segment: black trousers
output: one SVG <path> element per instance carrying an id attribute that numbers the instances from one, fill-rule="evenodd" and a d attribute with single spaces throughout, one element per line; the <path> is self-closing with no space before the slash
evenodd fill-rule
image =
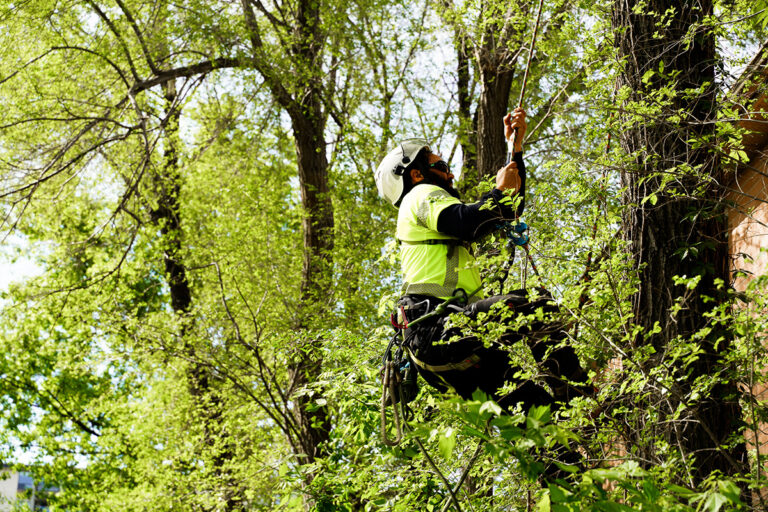
<path id="1" fill-rule="evenodd" d="M 527 411 L 532 405 L 551 405 L 553 409 L 575 397 L 590 393 L 592 388 L 587 384 L 587 374 L 582 367 L 572 347 L 562 344 L 566 337 L 564 325 L 557 321 L 547 320 L 546 317 L 558 312 L 558 307 L 544 290 L 539 290 L 535 299 L 524 289 L 509 294 L 491 297 L 471 304 L 461 313 L 475 320 L 480 313 L 488 313 L 488 321 L 499 321 L 502 309 L 512 309 L 515 313 L 532 314 L 541 308 L 545 320 L 535 320 L 516 330 L 509 327 L 494 344 L 487 348 L 475 334 L 464 335 L 455 328 L 444 328 L 445 318 L 437 318 L 406 329 L 405 338 L 415 358 L 419 372 L 427 383 L 441 390 L 451 387 L 463 398 L 470 398 L 476 390 L 480 390 L 494 398 L 507 411 L 519 404 Z M 514 376 L 520 370 L 511 363 L 508 350 L 503 347 L 522 342 L 527 343 L 540 369 L 540 379 L 524 380 Z M 406 315 L 410 322 L 436 305 L 434 297 L 407 296 L 400 300 L 406 307 Z M 503 393 L 500 389 L 511 382 L 512 392 Z M 459 340 L 447 341 L 458 336 Z"/>

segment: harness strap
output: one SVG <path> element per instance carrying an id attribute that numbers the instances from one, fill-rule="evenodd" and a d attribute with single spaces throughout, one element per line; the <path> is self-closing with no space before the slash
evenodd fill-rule
<path id="1" fill-rule="evenodd" d="M 463 241 L 456 239 L 431 239 L 415 241 L 406 240 L 402 240 L 398 239 L 397 241 L 402 244 L 409 245 L 442 245 L 457 246 L 464 245 Z"/>
<path id="2" fill-rule="evenodd" d="M 452 370 L 461 371 L 468 369 L 478 363 L 482 359 L 478 355 L 474 353 L 462 361 L 457 363 L 449 363 L 441 365 L 431 365 L 419 360 L 409 348 L 408 351 L 413 362 L 422 369 L 435 373 L 443 372 Z"/>

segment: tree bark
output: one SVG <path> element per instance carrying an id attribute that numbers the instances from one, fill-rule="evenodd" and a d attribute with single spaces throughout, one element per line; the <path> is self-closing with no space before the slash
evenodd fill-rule
<path id="1" fill-rule="evenodd" d="M 175 81 L 171 80 L 162 84 L 165 101 L 165 108 L 163 164 L 160 173 L 154 173 L 152 177 L 156 206 L 150 213 L 151 221 L 160 229 L 166 279 L 170 292 L 171 307 L 181 322 L 179 336 L 184 357 L 191 362 L 187 370 L 186 378 L 188 391 L 200 408 L 196 417 L 201 423 L 203 434 L 203 443 L 208 450 L 212 450 L 211 457 L 216 478 L 215 483 L 219 486 L 223 500 L 223 510 L 230 511 L 242 510 L 242 490 L 227 468 L 232 458 L 231 446 L 222 427 L 223 404 L 208 368 L 197 361 L 199 357 L 193 344 L 189 341 L 194 325 L 192 292 L 183 253 L 183 233 L 181 223 L 181 212 L 179 200 L 182 184 L 182 177 L 179 165 L 179 120 L 182 113 L 175 103 L 177 96 Z"/>
<path id="2" fill-rule="evenodd" d="M 479 51 L 478 62 L 479 72 L 482 89 L 478 103 L 477 122 L 477 169 L 481 178 L 492 176 L 504 163 L 506 155 L 506 142 L 504 134 L 503 118 L 509 110 L 509 96 L 513 79 L 515 74 L 515 61 L 509 51 L 505 48 L 496 48 L 484 47 Z"/>
<path id="3" fill-rule="evenodd" d="M 264 78 L 274 97 L 290 116 L 295 139 L 300 190 L 304 217 L 302 225 L 303 237 L 303 261 L 301 281 L 299 285 L 301 306 L 293 327 L 305 338 L 297 342 L 289 369 L 292 390 L 304 387 L 316 381 L 322 370 L 321 338 L 312 336 L 307 330 L 310 318 L 316 326 L 329 303 L 330 280 L 333 261 L 334 212 L 329 190 L 325 135 L 328 112 L 324 110 L 322 98 L 325 76 L 322 64 L 323 35 L 320 3 L 312 0 L 301 0 L 297 3 L 292 26 L 290 54 L 295 82 L 288 88 L 264 51 L 261 32 L 250 0 L 241 0 L 246 25 L 252 45 L 254 66 Z M 293 398 L 295 406 L 292 412 L 302 435 L 300 442 L 302 462 L 311 463 L 322 453 L 324 444 L 329 440 L 330 426 L 327 408 L 318 406 L 310 394 L 302 394 Z"/>
<path id="4" fill-rule="evenodd" d="M 471 181 L 476 182 L 477 158 L 477 110 L 472 115 L 472 101 L 470 88 L 472 72 L 470 46 L 467 38 L 458 27 L 454 27 L 454 44 L 457 56 L 457 82 L 458 116 L 459 120 L 458 135 L 462 150 L 462 187 L 466 188 L 466 182 L 471 177 Z"/>
<path id="5" fill-rule="evenodd" d="M 634 325 L 641 328 L 634 342 L 634 349 L 651 344 L 656 352 L 647 364 L 648 370 L 662 363 L 676 337 L 694 340 L 694 334 L 709 326 L 715 330 L 698 341 L 702 353 L 688 368 L 676 368 L 679 378 L 669 400 L 658 400 L 667 404 L 669 416 L 686 399 L 696 378 L 715 374 L 722 369 L 722 355 L 729 348 L 727 326 L 714 325 L 705 315 L 726 298 L 717 281 L 728 283 L 726 234 L 723 219 L 722 191 L 716 186 L 720 165 L 710 145 L 715 137 L 716 106 L 715 71 L 716 56 L 713 35 L 699 24 L 712 12 L 712 0 L 697 3 L 668 0 L 645 1 L 641 12 L 635 12 L 639 0 L 616 0 L 612 13 L 619 57 L 627 63 L 618 83 L 632 91 L 627 108 L 632 109 L 632 102 L 650 101 L 659 105 L 660 111 L 620 133 L 621 144 L 628 155 L 632 155 L 633 165 L 622 173 L 622 184 L 625 188 L 623 229 L 639 279 L 638 290 L 631 298 Z M 687 404 L 682 420 L 645 426 L 667 438 L 672 446 L 677 446 L 694 461 L 694 479 L 701 480 L 717 469 L 729 475 L 743 471 L 744 446 L 723 447 L 727 438 L 738 431 L 741 414 L 734 385 L 722 383 L 712 389 L 709 396 Z M 641 459 L 653 462 L 660 460 L 654 444 L 641 435 L 633 441 L 640 449 Z M 693 291 L 676 282 L 676 276 L 699 277 L 699 284 Z M 676 91 L 667 104 L 658 97 L 662 90 L 674 82 Z M 675 13 L 660 22 L 658 13 Z M 672 312 L 678 303 L 682 306 L 677 313 Z"/>

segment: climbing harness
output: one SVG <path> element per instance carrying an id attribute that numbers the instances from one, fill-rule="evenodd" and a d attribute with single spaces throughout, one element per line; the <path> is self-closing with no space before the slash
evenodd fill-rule
<path id="1" fill-rule="evenodd" d="M 419 312 L 423 309 L 425 313 L 409 322 L 406 305 L 400 304 L 397 311 L 391 314 L 390 321 L 395 331 L 382 358 L 382 394 L 380 411 L 381 419 L 381 439 L 386 446 L 396 446 L 402 439 L 402 423 L 408 420 L 412 413 L 408 405 L 418 394 L 417 373 L 416 366 L 435 372 L 467 368 L 477 361 L 466 364 L 460 363 L 436 366 L 429 365 L 419 360 L 409 345 L 411 340 L 406 337 L 405 330 L 433 319 L 441 317 L 450 312 L 462 312 L 472 296 L 479 292 L 479 288 L 468 294 L 464 289 L 457 289 L 452 296 L 440 302 L 433 309 L 429 298 L 408 307 Z M 389 404 L 393 406 L 393 419 L 397 433 L 395 438 L 390 438 L 387 432 L 387 414 L 386 409 Z"/>

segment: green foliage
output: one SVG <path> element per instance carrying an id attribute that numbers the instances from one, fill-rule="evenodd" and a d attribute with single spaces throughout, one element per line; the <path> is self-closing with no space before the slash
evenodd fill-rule
<path id="1" fill-rule="evenodd" d="M 752 447 L 750 473 L 692 481 L 690 462 L 661 427 L 694 421 L 682 405 L 700 404 L 729 382 L 766 385 L 766 277 L 756 278 L 743 294 L 730 293 L 708 314 L 705 327 L 688 337 L 673 338 L 663 351 L 635 343 L 659 333 L 632 327 L 631 299 L 639 279 L 620 237 L 623 186 L 619 173 L 637 161 L 616 142 L 618 133 L 659 118 L 673 127 L 689 118 L 677 100 L 702 94 L 701 88 L 680 86 L 677 72 L 662 61 L 639 77 L 642 92 L 613 84 L 622 64 L 615 59 L 609 2 L 547 3 L 526 93 L 528 190 L 525 220 L 531 227 L 531 253 L 543 276 L 534 276 L 521 251 L 506 274 L 511 249 L 496 236 L 475 245 L 488 294 L 545 285 L 562 305 L 561 321 L 578 327 L 567 341 L 589 366 L 599 393 L 557 410 L 540 408 L 508 414 L 483 396 L 467 402 L 422 386 L 400 447 L 386 447 L 380 440 L 380 357 L 389 335 L 386 318 L 399 289 L 393 209 L 378 199 L 371 171 L 394 138 L 426 135 L 457 161 L 455 129 L 471 121 L 456 116 L 455 40 L 458 35 L 473 40 L 481 58 L 492 43 L 482 39 L 509 12 L 509 49 L 524 49 L 533 27 L 533 3 L 452 2 L 438 9 L 430 3 L 320 2 L 318 62 L 303 61 L 292 4 L 256 9 L 263 46 L 256 52 L 239 2 L 55 2 L 35 0 L 1 6 L 0 151 L 4 229 L 27 240 L 42 273 L 3 292 L 0 328 L 0 442 L 4 459 L 61 488 L 49 498 L 53 510 L 250 510 L 383 511 L 442 510 L 477 446 L 483 446 L 458 497 L 467 510 L 747 510 L 745 489 L 765 489 L 765 457 Z M 253 61 L 267 62 L 287 94 L 302 98 L 307 83 L 322 89 L 323 132 L 311 134 L 327 148 L 329 195 L 334 210 L 333 241 L 322 301 L 302 301 L 307 213 L 302 206 L 294 118 Z M 766 2 L 739 1 L 716 4 L 716 17 L 696 27 L 735 52 L 723 65 L 723 89 L 766 37 Z M 713 180 L 698 166 L 685 164 L 649 176 L 639 206 L 652 209 L 667 200 L 700 195 Z M 715 138 L 690 138 L 690 148 L 705 147 L 733 163 L 744 163 L 739 100 L 722 92 Z M 747 391 L 724 399 L 742 403 L 745 418 L 723 447 L 754 437 L 768 418 L 766 404 Z M 682 389 L 679 384 L 705 355 L 705 343 L 729 345 L 722 368 Z M 191 294 L 189 310 L 175 310 L 169 263 L 182 262 Z M 529 350 L 521 343 L 508 350 L 522 377 L 541 377 Z M 451 321 L 493 344 L 502 327 L 491 322 L 470 323 L 460 316 Z M 312 433 L 327 428 L 328 441 L 310 462 L 300 446 Z M 676 276 L 682 294 L 699 294 L 701 275 Z M 159 78 L 173 72 L 177 95 L 170 106 Z M 696 260 L 706 247 L 692 242 L 680 248 L 679 256 Z M 580 467 L 558 460 L 567 449 L 586 456 Z M 673 20 L 673 11 L 653 15 L 662 28 Z M 649 465 L 643 455 L 653 446 L 662 462 Z M 473 67 L 474 101 L 484 85 Z M 298 362 L 317 362 L 319 367 L 293 373 Z M 681 186 L 680 176 L 695 177 L 699 188 Z M 477 196 L 490 186 L 481 182 L 465 192 Z M 668 312 L 673 319 L 686 308 L 682 299 Z M 161 221 L 157 212 L 171 203 L 177 208 Z M 533 318 L 508 318 L 521 327 Z M 315 423 L 297 423 L 301 411 Z M 512 101 L 523 85 L 515 80 Z"/>

